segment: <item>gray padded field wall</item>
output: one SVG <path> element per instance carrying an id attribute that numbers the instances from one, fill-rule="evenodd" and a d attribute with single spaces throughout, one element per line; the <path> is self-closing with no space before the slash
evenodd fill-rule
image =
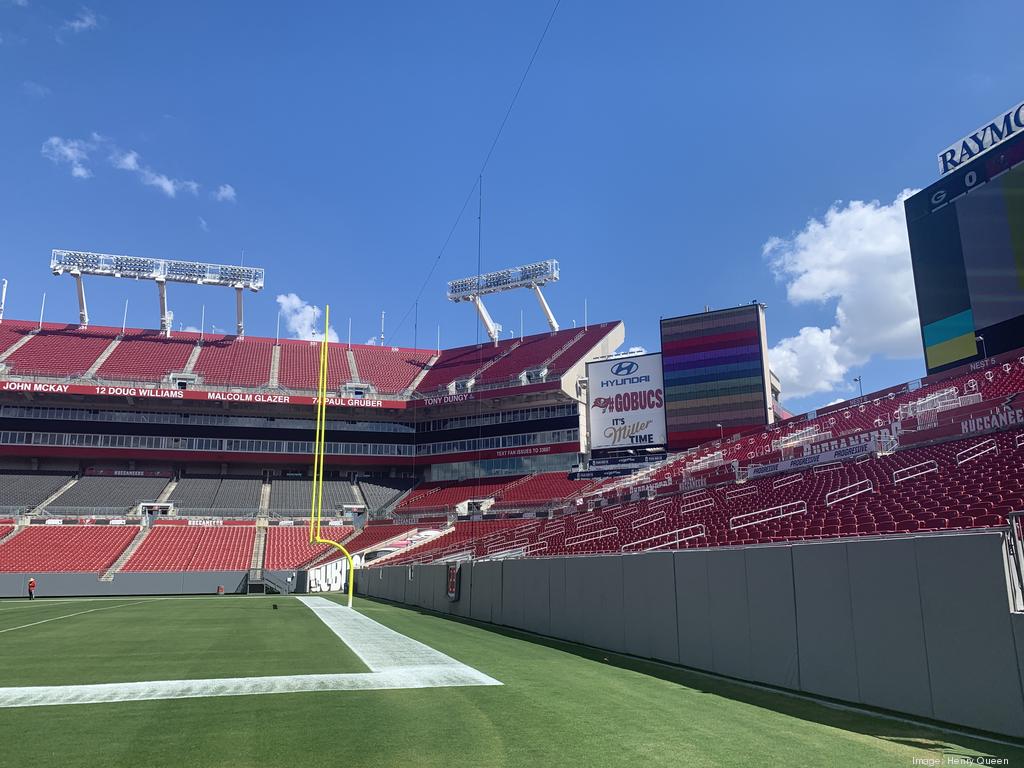
<path id="1" fill-rule="evenodd" d="M 143 595 L 216 594 L 218 586 L 223 586 L 226 593 L 239 593 L 245 590 L 247 571 L 212 571 L 205 572 L 147 573 L 120 573 L 110 582 L 100 581 L 97 573 L 0 573 L 0 597 L 22 597 L 26 595 L 28 577 L 32 574 L 37 578 L 37 598 L 73 596 L 128 596 Z"/>
<path id="2" fill-rule="evenodd" d="M 615 556 L 463 562 L 459 602 L 448 602 L 445 565 L 392 566 L 361 572 L 356 585 L 360 593 L 414 606 L 755 682 L 1024 738 L 1024 614 L 1010 614 L 1001 534 L 995 532 L 872 539 Z"/>

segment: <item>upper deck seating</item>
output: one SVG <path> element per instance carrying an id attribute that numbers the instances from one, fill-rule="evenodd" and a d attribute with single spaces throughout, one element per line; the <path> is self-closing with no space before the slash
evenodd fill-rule
<path id="1" fill-rule="evenodd" d="M 18 375 L 31 375 L 66 378 L 80 376 L 88 371 L 111 342 L 117 333 L 116 329 L 100 328 L 81 330 L 75 325 L 56 326 L 45 324 L 43 330 L 32 335 L 29 341 L 12 353 L 5 361 L 9 368 L 9 372 Z M 21 333 L 27 333 L 27 329 L 23 329 Z"/>
<path id="2" fill-rule="evenodd" d="M 183 370 L 199 339 L 199 333 L 177 333 L 167 339 L 157 331 L 129 331 L 122 338 L 111 354 L 100 366 L 96 373 L 99 379 L 123 381 L 146 381 L 159 382 L 171 372 L 179 372 Z"/>
<path id="3" fill-rule="evenodd" d="M 73 476 L 69 473 L 32 472 L 11 470 L 0 471 L 0 507 L 21 507 L 30 508 L 39 505 L 54 493 Z"/>
<path id="4" fill-rule="evenodd" d="M 113 510 L 123 510 L 143 501 L 154 501 L 168 483 L 168 478 L 158 477 L 129 477 L 85 475 L 51 503 L 49 507 L 83 507 Z"/>
<path id="5" fill-rule="evenodd" d="M 290 389 L 314 391 L 318 389 L 318 383 L 320 360 L 320 342 L 283 340 L 281 344 L 279 375 L 280 386 Z M 344 347 L 338 344 L 329 344 L 328 352 L 327 389 L 336 392 L 343 383 L 351 381 L 352 377 Z"/>
<path id="6" fill-rule="evenodd" d="M 353 345 L 351 350 L 355 360 L 360 380 L 373 385 L 379 393 L 396 394 L 403 393 L 426 366 L 432 355 L 429 351 L 389 347 Z"/>
<path id="7" fill-rule="evenodd" d="M 271 362 L 273 354 L 273 340 L 250 338 L 239 339 L 233 336 L 222 337 L 207 337 L 193 369 L 195 373 L 201 375 L 206 384 L 217 384 L 240 387 L 266 387 L 269 383 Z"/>

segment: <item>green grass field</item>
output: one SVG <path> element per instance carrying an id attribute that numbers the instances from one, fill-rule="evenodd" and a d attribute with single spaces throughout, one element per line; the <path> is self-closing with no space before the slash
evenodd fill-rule
<path id="1" fill-rule="evenodd" d="M 492 629 L 359 599 L 356 608 L 366 616 L 503 682 L 501 686 L 295 693 L 32 707 L 0 708 L 0 766 L 120 767 L 177 766 L 249 766 L 310 768 L 326 766 L 913 766 L 914 758 L 993 757 L 1024 767 L 1024 745 L 1015 747 L 827 706 L 674 668 L 576 646 Z M 69 601 L 0 601 L 0 687 L 328 673 L 368 673 L 366 665 L 296 598 L 142 598 Z"/>

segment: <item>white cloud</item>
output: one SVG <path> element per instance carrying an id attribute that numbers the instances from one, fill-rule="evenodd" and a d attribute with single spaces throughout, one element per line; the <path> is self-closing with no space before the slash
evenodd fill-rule
<path id="1" fill-rule="evenodd" d="M 140 180 L 145 185 L 155 187 L 171 198 L 175 198 L 179 192 L 185 191 L 197 196 L 199 189 L 199 185 L 196 181 L 175 179 L 158 172 L 142 164 L 140 154 L 134 150 L 122 151 L 115 148 L 110 156 L 110 163 L 118 169 L 136 173 Z"/>
<path id="2" fill-rule="evenodd" d="M 93 175 L 88 163 L 91 152 L 102 149 L 108 153 L 108 161 L 113 168 L 134 174 L 143 185 L 154 187 L 164 193 L 167 197 L 176 198 L 179 193 L 187 193 L 197 197 L 202 187 L 198 181 L 174 178 L 145 164 L 140 154 L 134 150 L 124 150 L 118 147 L 115 142 L 94 132 L 89 139 L 67 139 L 55 136 L 49 138 L 42 146 L 42 154 L 56 164 L 66 164 L 71 166 L 71 175 L 77 178 L 88 178 Z M 235 190 L 228 185 L 222 185 L 221 189 L 227 186 L 233 196 Z"/>
<path id="3" fill-rule="evenodd" d="M 111 156 L 111 161 L 116 168 L 124 170 L 135 171 L 139 171 L 139 156 L 134 150 L 120 154 L 116 153 Z"/>
<path id="4" fill-rule="evenodd" d="M 197 327 L 192 325 L 188 325 L 181 329 L 183 332 L 196 333 L 202 333 L 201 329 Z"/>
<path id="5" fill-rule="evenodd" d="M 213 194 L 215 200 L 222 202 L 234 202 L 236 199 L 236 192 L 233 186 L 229 184 L 221 184 Z"/>
<path id="6" fill-rule="evenodd" d="M 88 166 L 90 152 L 94 150 L 96 146 L 95 142 L 77 139 L 67 139 L 56 136 L 52 136 L 42 144 L 41 153 L 57 165 L 65 164 L 70 166 L 72 177 L 83 179 L 91 177 L 92 173 Z"/>
<path id="7" fill-rule="evenodd" d="M 852 367 L 863 365 L 876 355 L 892 358 L 912 358 L 921 354 L 918 319 L 903 201 L 913 192 L 905 189 L 891 204 L 856 201 L 832 204 L 822 220 L 811 219 L 803 230 L 787 238 L 770 238 L 762 248 L 777 279 L 786 282 L 788 300 L 794 305 L 835 302 L 834 323 L 828 327 L 804 326 L 796 336 L 783 339 L 769 351 L 770 363 L 782 382 L 784 398 L 800 397 L 819 392 L 831 392 L 841 385 Z"/>
<path id="8" fill-rule="evenodd" d="M 44 98 L 52 93 L 50 88 L 33 81 L 27 80 L 22 83 L 22 91 L 28 96 L 38 99 Z"/>
<path id="9" fill-rule="evenodd" d="M 209 230 L 208 224 L 206 220 L 202 216 L 198 216 L 198 220 L 200 227 L 204 232 L 208 232 Z"/>
<path id="10" fill-rule="evenodd" d="M 320 340 L 323 334 L 320 319 L 323 313 L 319 306 L 311 305 L 294 293 L 277 295 L 276 300 L 279 306 L 281 317 L 293 338 L 309 340 Z M 333 326 L 329 326 L 327 333 L 328 342 L 337 342 L 339 338 Z"/>
<path id="11" fill-rule="evenodd" d="M 60 31 L 69 31 L 76 34 L 94 29 L 98 26 L 98 19 L 94 12 L 84 6 L 76 16 L 65 21 L 61 26 Z"/>

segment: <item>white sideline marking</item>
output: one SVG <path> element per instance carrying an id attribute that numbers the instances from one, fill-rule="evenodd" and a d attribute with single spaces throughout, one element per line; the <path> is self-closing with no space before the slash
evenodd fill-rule
<path id="1" fill-rule="evenodd" d="M 60 686 L 36 686 L 0 688 L 0 708 L 191 698 L 327 691 L 373 690 L 494 685 L 502 683 L 436 650 L 394 631 L 351 609 L 320 597 L 298 597 L 370 668 L 370 673 L 354 673 L 157 681 Z"/>
<path id="2" fill-rule="evenodd" d="M 21 629 L 27 628 L 41 624 L 82 615 L 94 612 L 107 610 L 134 605 L 146 602 L 151 602 L 148 600 L 141 600 L 128 603 L 120 603 L 116 605 L 95 608 L 70 614 L 62 615 L 41 620 L 18 626 L 2 629 L 0 629 L 0 633 L 4 633 Z"/>

